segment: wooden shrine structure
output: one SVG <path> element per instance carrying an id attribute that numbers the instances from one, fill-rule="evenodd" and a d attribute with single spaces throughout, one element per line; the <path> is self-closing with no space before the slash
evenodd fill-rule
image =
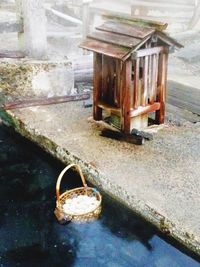
<path id="1" fill-rule="evenodd" d="M 83 41 L 80 47 L 94 52 L 94 80 L 93 103 L 93 116 L 95 120 L 102 120 L 102 111 L 109 113 L 112 123 L 124 133 L 130 133 L 133 128 L 141 129 L 148 126 L 148 113 L 155 112 L 155 122 L 159 124 L 164 123 L 165 111 L 165 105 L 168 55 L 170 47 L 182 47 L 181 45 L 162 31 L 166 26 L 166 24 L 152 23 L 143 22 L 139 21 L 139 26 L 137 21 L 124 19 L 112 20 L 106 21 L 103 25 L 96 27 L 95 31 L 88 35 L 86 40 Z"/>

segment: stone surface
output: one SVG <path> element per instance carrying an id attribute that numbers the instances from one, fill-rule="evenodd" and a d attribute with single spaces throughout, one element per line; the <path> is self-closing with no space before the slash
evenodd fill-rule
<path id="1" fill-rule="evenodd" d="M 200 254 L 199 201 L 199 197 L 200 179 L 199 175 L 200 157 L 200 129 L 199 125 L 193 126 L 193 124 L 187 123 L 179 127 L 169 124 L 160 130 L 155 136 L 153 142 L 146 142 L 144 146 L 137 146 L 123 142 L 107 139 L 99 136 L 100 130 L 98 125 L 88 121 L 88 118 L 92 113 L 91 109 L 85 109 L 82 102 L 30 108 L 12 111 L 7 113 L 1 112 L 4 122 L 12 126 L 24 136 L 37 143 L 43 148 L 66 164 L 73 162 L 80 164 L 89 181 L 101 188 L 131 208 L 136 212 L 165 232 L 169 234 L 185 245 Z"/>
<path id="2" fill-rule="evenodd" d="M 0 59 L 0 90 L 2 94 L 7 96 L 8 100 L 22 99 L 24 98 L 45 96 L 50 97 L 55 96 L 70 95 L 73 90 L 74 86 L 74 76 L 71 64 L 71 62 L 67 60 L 63 61 L 35 61 L 26 59 L 18 60 L 18 61 L 10 59 Z"/>

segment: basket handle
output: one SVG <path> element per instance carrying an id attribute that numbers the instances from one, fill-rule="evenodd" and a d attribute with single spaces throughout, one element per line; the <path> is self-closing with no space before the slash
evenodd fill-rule
<path id="1" fill-rule="evenodd" d="M 79 165 L 75 164 L 71 164 L 69 165 L 63 169 L 58 178 L 56 185 L 56 197 L 58 202 L 59 202 L 60 196 L 60 184 L 62 179 L 64 175 L 70 168 L 75 167 L 75 169 L 79 172 L 82 182 L 85 188 L 86 186 L 87 188 L 87 184 L 84 177 L 81 169 Z"/>

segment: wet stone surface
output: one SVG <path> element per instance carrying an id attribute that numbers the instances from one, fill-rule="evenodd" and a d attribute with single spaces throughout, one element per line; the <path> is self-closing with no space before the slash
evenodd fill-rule
<path id="1" fill-rule="evenodd" d="M 34 146 L 12 133 L 6 128 L 0 125 L 0 236 L 0 267 L 14 267 L 18 266 L 29 267 L 43 267 L 65 266 L 96 267 L 100 266 L 113 267 L 123 266 L 140 267 L 150 266 L 154 267 L 195 267 L 200 266 L 196 258 L 192 258 L 189 254 L 173 246 L 171 242 L 163 240 L 161 235 L 152 227 L 134 215 L 133 213 L 107 197 L 103 196 L 103 211 L 99 220 L 90 223 L 82 224 L 71 223 L 64 226 L 58 224 L 54 216 L 53 211 L 55 204 L 55 188 L 56 178 L 64 166 L 50 158 Z M 68 174 L 62 186 L 72 188 L 80 185 L 79 178 L 73 173 Z"/>

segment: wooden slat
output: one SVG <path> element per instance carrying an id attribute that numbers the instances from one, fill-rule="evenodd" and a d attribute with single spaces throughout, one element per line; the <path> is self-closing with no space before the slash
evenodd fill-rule
<path id="1" fill-rule="evenodd" d="M 123 60 L 126 55 L 130 53 L 130 48 L 128 48 L 111 44 L 96 40 L 88 38 L 85 41 L 84 40 L 80 46 L 81 48 L 89 50 L 95 52 L 99 53 L 112 57 Z"/>
<path id="2" fill-rule="evenodd" d="M 108 100 L 108 94 L 109 86 L 108 82 L 109 74 L 108 57 L 104 55 L 102 55 L 102 95 L 101 100 L 105 101 Z"/>
<path id="3" fill-rule="evenodd" d="M 118 60 L 116 60 L 116 72 L 115 87 L 115 92 L 114 99 L 115 99 L 114 101 L 116 106 L 119 107 L 120 107 L 121 95 L 120 93 L 121 89 L 120 91 L 121 85 L 121 76 L 122 62 Z"/>
<path id="4" fill-rule="evenodd" d="M 133 53 L 133 57 L 135 60 L 135 58 L 147 56 L 160 53 L 162 52 L 166 52 L 167 48 L 162 46 L 158 46 L 160 47 L 149 48 L 141 49 Z"/>
<path id="5" fill-rule="evenodd" d="M 103 60 L 102 73 L 103 73 L 102 78 L 102 100 L 107 101 L 107 103 L 114 105 L 114 100 L 115 82 L 115 75 L 116 64 L 115 59 L 111 58 L 112 57 L 103 56 Z"/>
<path id="6" fill-rule="evenodd" d="M 2 107 L 3 108 L 6 110 L 11 110 L 15 109 L 31 107 L 35 106 L 39 106 L 56 104 L 63 103 L 67 102 L 74 101 L 86 100 L 90 98 L 90 94 L 86 93 L 82 93 L 84 94 L 71 95 L 65 96 L 61 96 L 46 98 L 43 97 L 34 99 L 26 99 L 19 101 L 9 102 L 5 103 Z"/>
<path id="7" fill-rule="evenodd" d="M 19 51 L 10 51 L 0 50 L 0 58 L 24 58 L 25 56 L 23 52 Z"/>
<path id="8" fill-rule="evenodd" d="M 153 65 L 153 55 L 152 55 L 147 58 L 149 58 L 148 67 L 149 65 L 148 69 L 149 67 L 148 72 L 148 97 L 150 100 L 151 96 L 152 91 L 151 93 L 152 88 L 153 78 L 153 70 L 154 72 Z"/>
<path id="9" fill-rule="evenodd" d="M 153 19 L 149 20 L 145 19 L 141 19 L 141 15 L 140 14 L 140 18 L 128 15 L 123 14 L 116 14 L 116 12 L 109 12 L 108 14 L 104 13 L 103 16 L 103 17 L 116 20 L 127 23 L 132 24 L 130 25 L 135 26 L 135 24 L 142 26 L 151 27 L 161 31 L 166 29 L 168 25 L 169 24 L 159 21 L 154 21 Z"/>
<path id="10" fill-rule="evenodd" d="M 115 59 L 109 57 L 108 60 L 109 76 L 109 84 L 108 82 L 109 89 L 108 93 L 109 99 L 109 103 L 113 104 L 114 106 L 114 99 L 115 83 L 115 76 L 114 78 L 116 66 Z"/>
<path id="11" fill-rule="evenodd" d="M 114 33 L 97 30 L 88 35 L 88 37 L 93 39 L 102 41 L 113 44 L 123 46 L 130 48 L 132 48 L 139 44 L 141 41 L 141 39 L 136 38 L 128 36 L 122 35 L 121 35 Z"/>
<path id="12" fill-rule="evenodd" d="M 121 116 L 121 109 L 107 103 L 103 101 L 101 101 L 99 100 L 97 104 L 98 107 L 102 109 L 104 109 L 113 113 L 114 114 L 115 114 L 119 116 Z"/>
<path id="13" fill-rule="evenodd" d="M 155 29 L 134 25 L 134 26 L 128 23 L 124 23 L 108 21 L 109 22 L 105 22 L 103 25 L 96 28 L 97 29 L 109 32 L 116 33 L 129 36 L 138 38 L 142 39 L 151 34 L 155 31 Z"/>
<path id="14" fill-rule="evenodd" d="M 149 65 L 148 63 L 149 61 L 149 57 L 147 56 L 146 55 L 144 59 L 143 74 L 142 90 L 142 106 L 145 106 L 147 104 L 148 92 L 148 73 L 149 67 L 148 69 Z"/>
<path id="15" fill-rule="evenodd" d="M 159 55 L 155 54 L 153 55 L 152 56 L 152 81 L 150 89 L 150 104 L 153 104 L 154 102 L 156 89 L 157 87 L 157 83 L 158 67 L 158 56 Z"/>
<path id="16" fill-rule="evenodd" d="M 135 108 L 137 108 L 139 104 L 139 97 L 138 93 L 139 81 L 139 59 L 135 59 L 137 60 L 134 60 L 134 82 L 133 95 L 134 93 L 133 106 Z"/>
<path id="17" fill-rule="evenodd" d="M 123 133 L 129 134 L 131 129 L 130 128 L 130 116 L 131 102 L 132 88 L 133 90 L 131 77 L 132 73 L 132 60 L 130 59 L 124 63 L 123 74 L 123 80 L 124 78 L 123 87 L 124 95 L 123 100 L 122 111 L 123 121 L 123 125 L 122 130 L 125 132 Z"/>
<path id="18" fill-rule="evenodd" d="M 102 109 L 98 107 L 98 101 L 99 101 L 101 97 L 102 83 L 102 55 L 97 53 L 94 53 L 93 59 L 94 61 L 94 73 L 93 90 L 93 118 L 96 120 L 102 120 Z"/>
<path id="19" fill-rule="evenodd" d="M 176 40 L 171 37 L 163 32 L 159 32 L 161 31 L 157 32 L 158 37 L 162 40 L 170 45 L 173 45 L 177 47 L 178 48 L 183 48 L 184 46 L 176 41 Z"/>
<path id="20" fill-rule="evenodd" d="M 148 105 L 144 107 L 141 106 L 136 109 L 131 111 L 130 114 L 131 117 L 135 117 L 138 116 L 151 112 L 155 111 L 160 109 L 160 103 L 156 102 L 152 105 Z"/>
<path id="21" fill-rule="evenodd" d="M 160 102 L 160 110 L 156 112 L 156 122 L 160 124 L 164 123 L 165 111 L 166 92 L 166 84 L 167 74 L 167 70 L 168 54 L 166 53 L 162 53 L 159 57 L 159 69 L 158 78 L 157 97 L 157 101 Z"/>

